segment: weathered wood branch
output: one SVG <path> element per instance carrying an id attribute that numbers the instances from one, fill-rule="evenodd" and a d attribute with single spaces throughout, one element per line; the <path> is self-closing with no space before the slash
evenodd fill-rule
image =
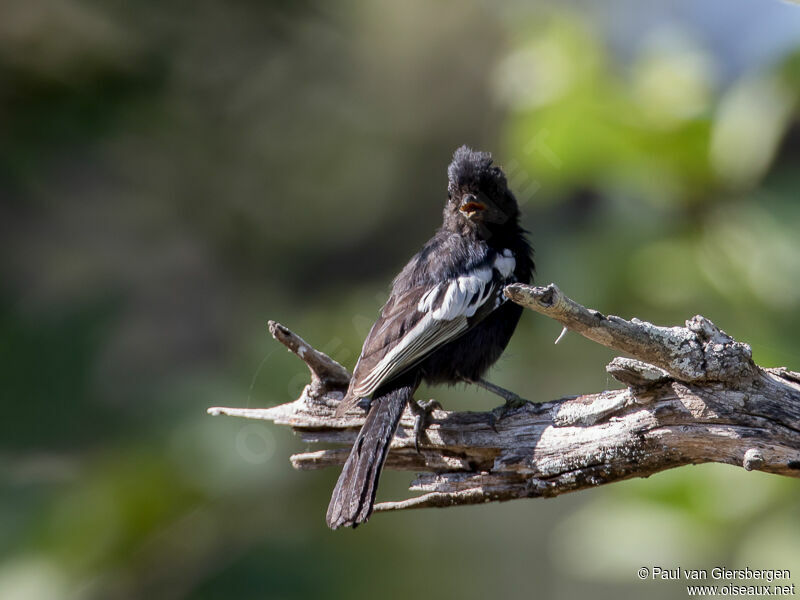
<path id="1" fill-rule="evenodd" d="M 433 411 L 419 453 L 414 449 L 414 415 L 406 409 L 386 463 L 387 468 L 421 471 L 410 487 L 424 494 L 407 500 L 378 504 L 376 511 L 480 503 L 534 497 L 548 497 L 635 477 L 643 477 L 681 465 L 714 462 L 800 478 L 800 374 L 783 369 L 763 369 L 752 363 L 750 347 L 731 338 L 702 316 L 695 316 L 682 327 L 660 327 L 635 319 L 629 321 L 588 309 L 566 297 L 555 285 L 541 287 L 513 284 L 504 291 L 511 300 L 554 319 L 571 330 L 633 358 L 617 357 L 605 368 L 627 388 L 523 406 L 497 421 L 492 413 Z M 350 376 L 347 370 L 281 325 L 270 322 L 271 334 L 309 365 L 311 382 L 296 401 L 267 409 L 210 408 L 208 413 L 269 420 L 292 427 L 307 442 L 352 445 L 365 416 L 359 407 L 337 420 L 334 409 L 342 397 Z M 293 455 L 290 460 L 296 469 L 314 469 L 344 463 L 349 446 Z"/>

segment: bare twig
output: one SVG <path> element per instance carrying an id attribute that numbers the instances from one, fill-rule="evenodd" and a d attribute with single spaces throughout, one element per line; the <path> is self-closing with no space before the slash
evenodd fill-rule
<path id="1" fill-rule="evenodd" d="M 315 349 L 304 340 L 276 321 L 268 321 L 268 327 L 271 335 L 306 363 L 311 373 L 311 384 L 314 389 L 328 389 L 334 386 L 347 386 L 351 377 L 349 371 L 340 364 L 323 353 Z"/>
<path id="2" fill-rule="evenodd" d="M 606 369 L 627 388 L 536 404 L 527 404 L 497 422 L 491 413 L 432 411 L 419 454 L 414 447 L 414 414 L 405 412 L 386 463 L 388 468 L 422 471 L 410 488 L 424 494 L 407 500 L 376 505 L 378 511 L 471 504 L 528 497 L 546 497 L 635 477 L 642 477 L 680 465 L 715 462 L 800 478 L 800 374 L 784 369 L 761 369 L 752 362 L 749 345 L 737 342 L 700 315 L 688 320 L 685 327 L 658 327 L 646 322 L 602 315 L 567 298 L 555 285 L 538 287 L 516 284 L 506 287 L 506 295 L 515 302 L 557 320 L 568 329 L 634 358 L 615 358 Z M 269 323 L 271 334 L 307 363 L 313 379 L 296 401 L 267 409 L 211 408 L 208 413 L 269 420 L 292 427 L 305 441 L 352 445 L 365 414 L 357 407 L 340 419 L 333 416 L 350 377 L 344 368 L 277 323 Z M 348 447 L 296 454 L 290 458 L 295 469 L 314 469 L 344 463 Z"/>
<path id="3" fill-rule="evenodd" d="M 513 284 L 506 287 L 505 295 L 515 302 L 552 318 L 587 338 L 615 350 L 628 353 L 643 361 L 659 367 L 680 381 L 739 380 L 754 377 L 757 371 L 751 360 L 751 352 L 748 345 L 734 341 L 707 319 L 698 315 L 687 321 L 685 327 L 659 327 L 637 319 L 629 321 L 612 315 L 606 317 L 598 311 L 588 309 L 565 296 L 555 284 L 539 287 L 521 284 Z"/>

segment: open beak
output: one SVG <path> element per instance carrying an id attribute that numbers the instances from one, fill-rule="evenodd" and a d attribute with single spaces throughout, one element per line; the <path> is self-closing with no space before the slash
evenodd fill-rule
<path id="1" fill-rule="evenodd" d="M 486 205 L 476 200 L 474 196 L 470 195 L 465 197 L 459 209 L 464 215 L 470 218 L 480 213 L 486 209 Z"/>

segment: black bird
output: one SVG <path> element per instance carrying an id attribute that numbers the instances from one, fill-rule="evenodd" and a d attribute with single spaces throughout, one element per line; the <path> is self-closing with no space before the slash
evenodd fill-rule
<path id="1" fill-rule="evenodd" d="M 509 401 L 518 397 L 481 379 L 484 374 L 505 350 L 523 310 L 503 296 L 503 287 L 510 282 L 530 283 L 534 268 L 531 248 L 519 223 L 519 208 L 500 167 L 493 166 L 491 155 L 461 146 L 448 167 L 448 199 L 443 212 L 443 225 L 393 281 L 391 294 L 366 339 L 346 395 L 335 411 L 339 417 L 364 398 L 371 399 L 369 412 L 334 489 L 327 513 L 327 525 L 333 529 L 343 526 L 355 527 L 371 516 L 379 478 L 392 439 L 404 409 L 423 379 L 428 383 L 476 383 L 504 396 Z"/>

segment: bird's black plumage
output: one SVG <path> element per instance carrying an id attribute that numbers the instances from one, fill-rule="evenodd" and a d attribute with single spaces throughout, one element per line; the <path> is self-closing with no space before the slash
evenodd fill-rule
<path id="1" fill-rule="evenodd" d="M 448 200 L 443 211 L 443 225 L 393 281 L 391 294 L 366 339 L 346 395 L 336 412 L 341 415 L 363 398 L 371 398 L 369 412 L 332 495 L 326 519 L 329 527 L 354 526 L 367 520 L 371 513 L 380 473 L 403 409 L 421 381 L 450 384 L 479 379 L 504 351 L 521 315 L 522 308 L 506 300 L 501 291 L 510 282 L 530 283 L 533 273 L 532 251 L 519 224 L 519 208 L 500 168 L 493 165 L 491 155 L 462 147 L 457 150 L 448 169 Z"/>

